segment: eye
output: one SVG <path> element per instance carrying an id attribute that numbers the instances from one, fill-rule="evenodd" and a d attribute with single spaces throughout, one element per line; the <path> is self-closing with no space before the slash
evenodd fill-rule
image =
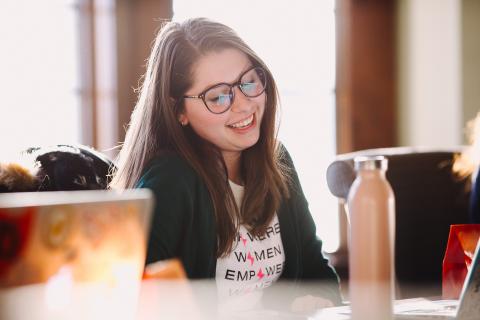
<path id="1" fill-rule="evenodd" d="M 212 97 L 212 99 L 207 102 L 215 104 L 220 105 L 229 105 L 231 100 L 231 98 L 229 94 L 221 94 L 216 97 Z"/>
<path id="2" fill-rule="evenodd" d="M 220 85 L 218 86 L 213 88 L 206 92 L 205 97 L 205 99 L 208 104 L 221 105 L 229 105 L 231 101 L 230 86 Z"/>
<path id="3" fill-rule="evenodd" d="M 257 92 L 258 82 L 256 81 L 252 81 L 250 82 L 246 82 L 241 84 L 241 89 L 244 93 L 249 94 L 253 94 Z"/>

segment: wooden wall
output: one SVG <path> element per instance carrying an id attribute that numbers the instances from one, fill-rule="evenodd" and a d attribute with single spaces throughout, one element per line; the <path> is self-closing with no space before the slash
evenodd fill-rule
<path id="1" fill-rule="evenodd" d="M 342 153 L 370 148 L 395 146 L 397 141 L 396 134 L 396 104 L 395 89 L 396 85 L 395 58 L 395 0 L 336 0 L 337 58 L 336 91 L 337 117 L 337 153 Z"/>
<path id="2" fill-rule="evenodd" d="M 163 21 L 171 19 L 173 15 L 172 6 L 172 0 L 117 0 L 117 58 L 118 78 L 118 111 L 119 139 L 124 140 L 125 131 L 124 126 L 129 122 L 130 116 L 137 99 L 137 95 L 133 91 L 134 88 L 138 88 L 141 83 L 140 78 L 146 70 L 147 59 L 156 34 Z"/>

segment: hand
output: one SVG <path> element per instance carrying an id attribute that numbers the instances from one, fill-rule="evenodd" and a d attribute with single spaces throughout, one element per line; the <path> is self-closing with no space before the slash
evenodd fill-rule
<path id="1" fill-rule="evenodd" d="M 310 295 L 299 297 L 294 300 L 291 305 L 291 311 L 297 313 L 311 313 L 320 309 L 329 307 L 333 307 L 334 305 L 330 300 L 323 298 Z"/>

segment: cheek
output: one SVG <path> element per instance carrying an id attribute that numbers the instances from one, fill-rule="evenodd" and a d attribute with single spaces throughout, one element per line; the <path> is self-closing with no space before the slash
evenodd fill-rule
<path id="1" fill-rule="evenodd" d="M 203 103 L 197 103 L 195 104 L 187 104 L 185 107 L 185 115 L 191 125 L 195 129 L 205 126 L 211 125 L 218 121 L 214 114 L 213 114 L 207 110 Z"/>
<path id="2" fill-rule="evenodd" d="M 187 113 L 188 120 L 190 125 L 195 132 L 201 137 L 213 143 L 212 139 L 215 139 L 220 131 L 224 130 L 224 125 L 226 122 L 225 116 L 212 114 L 206 110 L 206 112 L 197 112 Z"/>
<path id="3" fill-rule="evenodd" d="M 222 116 L 217 115 L 213 114 L 201 114 L 203 115 L 198 115 L 194 117 L 191 117 L 191 122 L 194 127 L 200 129 L 216 129 L 224 126 L 225 121 Z"/>
<path id="4" fill-rule="evenodd" d="M 266 95 L 264 95 L 259 97 L 258 98 L 258 107 L 260 115 L 264 116 L 263 115 L 267 106 L 266 107 L 267 101 Z"/>

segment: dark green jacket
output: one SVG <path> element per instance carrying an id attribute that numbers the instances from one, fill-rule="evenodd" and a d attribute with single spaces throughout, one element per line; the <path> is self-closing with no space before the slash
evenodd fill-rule
<path id="1" fill-rule="evenodd" d="M 199 176 L 186 162 L 176 155 L 167 155 L 154 159 L 148 166 L 136 187 L 153 189 L 156 199 L 155 211 L 152 222 L 147 254 L 147 264 L 153 262 L 179 256 L 189 278 L 214 278 L 216 270 L 216 226 L 212 202 L 207 188 Z M 293 183 L 290 190 L 291 196 L 283 201 L 277 213 L 280 225 L 281 235 L 285 256 L 285 264 L 281 278 L 295 280 L 319 280 L 324 283 L 322 292 L 335 302 L 340 302 L 340 296 L 337 276 L 321 253 L 322 242 L 316 237 L 316 228 L 290 157 L 286 152 L 284 162 L 292 169 Z"/>

